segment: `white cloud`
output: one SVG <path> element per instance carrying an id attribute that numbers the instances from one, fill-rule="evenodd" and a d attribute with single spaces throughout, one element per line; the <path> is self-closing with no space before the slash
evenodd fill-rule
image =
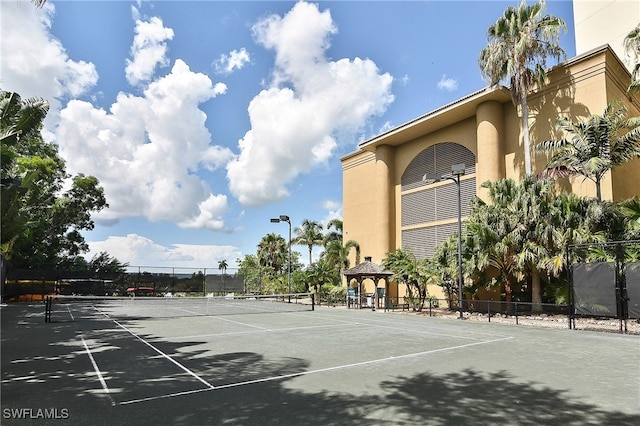
<path id="1" fill-rule="evenodd" d="M 451 78 L 447 78 L 446 74 L 445 73 L 437 84 L 437 88 L 441 90 L 444 90 L 450 92 L 454 91 L 458 89 L 458 81 L 455 79 Z"/>
<path id="2" fill-rule="evenodd" d="M 120 261 L 131 266 L 143 266 L 166 265 L 177 267 L 208 268 L 207 267 L 217 268 L 218 261 L 225 259 L 230 267 L 235 266 L 235 259 L 241 258 L 242 254 L 236 247 L 230 246 L 174 244 L 168 246 L 164 246 L 156 243 L 150 239 L 136 234 L 129 234 L 123 237 L 112 236 L 102 241 L 88 241 L 90 251 L 84 256 L 88 259 L 101 252 L 106 252 Z"/>
<path id="3" fill-rule="evenodd" d="M 227 55 L 223 54 L 212 64 L 217 72 L 223 74 L 229 74 L 236 70 L 242 69 L 246 63 L 250 62 L 250 55 L 244 47 L 239 50 L 233 50 Z"/>
<path id="4" fill-rule="evenodd" d="M 322 207 L 326 210 L 336 210 L 340 209 L 342 204 L 338 201 L 332 200 L 326 200 L 322 203 Z"/>
<path id="5" fill-rule="evenodd" d="M 166 56 L 168 47 L 165 41 L 173 39 L 174 33 L 172 29 L 164 27 L 162 20 L 157 17 L 153 17 L 148 21 L 143 21 L 137 18 L 137 9 L 134 8 L 134 17 L 136 21 L 135 34 L 131 50 L 132 59 L 127 59 L 125 71 L 127 81 L 134 86 L 148 81 L 152 78 L 155 71 L 158 66 L 169 66 L 169 60 Z"/>
<path id="6" fill-rule="evenodd" d="M 47 2 L 42 9 L 36 9 L 30 1 L 2 1 L 0 17 L 0 26 L 2 30 L 0 45 L 0 69 L 1 73 L 0 80 L 3 90 L 17 92 L 25 99 L 31 97 L 43 98 L 50 102 L 51 108 L 45 123 L 56 122 L 60 103 L 56 98 L 68 96 L 74 97 L 83 94 L 97 83 L 98 75 L 94 64 L 83 61 L 70 60 L 61 42 L 50 35 L 51 24 L 55 9 L 51 2 Z"/>
<path id="7" fill-rule="evenodd" d="M 352 138 L 340 136 L 352 135 L 365 125 L 370 116 L 382 113 L 393 100 L 390 90 L 393 78 L 387 73 L 381 74 L 373 61 L 358 58 L 330 61 L 326 56 L 330 36 L 337 32 L 328 11 L 320 12 L 317 5 L 299 1 L 284 17 L 272 15 L 257 23 L 253 28 L 256 41 L 276 53 L 275 68 L 270 87 L 260 92 L 251 102 L 248 109 L 251 128 L 239 142 L 240 155 L 226 167 L 231 190 L 244 206 L 257 206 L 284 199 L 289 193 L 287 187 L 296 177 L 327 161 L 342 139 L 353 142 Z"/>
<path id="8" fill-rule="evenodd" d="M 76 100 L 69 102 L 61 112 L 61 119 L 56 135 L 62 156 L 67 160 L 67 167 L 71 173 L 88 170 L 99 179 L 111 207 L 97 214 L 97 220 L 107 221 L 125 217 L 144 216 L 152 221 L 171 221 L 188 228 L 224 229 L 223 215 L 227 210 L 226 196 L 213 194 L 206 183 L 194 173 L 202 168 L 213 170 L 226 164 L 234 155 L 228 148 L 210 145 L 211 136 L 205 125 L 206 115 L 199 108 L 199 104 L 226 92 L 226 86 L 213 83 L 206 75 L 192 72 L 183 61 L 177 60 L 169 74 L 149 84 L 142 97 L 120 93 L 109 111 L 96 108 L 90 103 Z"/>

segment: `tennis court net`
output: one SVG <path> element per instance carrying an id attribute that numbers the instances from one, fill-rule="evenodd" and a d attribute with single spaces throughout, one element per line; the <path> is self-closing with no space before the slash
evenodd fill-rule
<path id="1" fill-rule="evenodd" d="M 45 300 L 45 322 L 74 321 L 85 318 L 90 319 L 102 318 L 127 319 L 162 318 L 198 316 L 208 316 L 308 311 L 314 311 L 314 298 L 312 293 L 295 293 L 276 295 L 241 295 L 214 297 L 121 297 L 99 296 L 48 296 Z"/>

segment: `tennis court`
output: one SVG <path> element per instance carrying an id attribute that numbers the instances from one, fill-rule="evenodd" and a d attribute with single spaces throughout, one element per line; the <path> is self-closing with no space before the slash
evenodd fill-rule
<path id="1" fill-rule="evenodd" d="M 546 329 L 340 308 L 298 306 L 278 313 L 262 307 L 221 311 L 195 304 L 145 308 L 123 307 L 108 303 L 77 306 L 61 304 L 45 324 L 43 304 L 12 304 L 2 307 L 2 424 L 42 423 L 91 424 L 261 424 L 353 425 L 537 424 L 640 424 L 640 337 L 584 331 Z M 169 313 L 176 309 L 187 311 L 177 316 Z"/>

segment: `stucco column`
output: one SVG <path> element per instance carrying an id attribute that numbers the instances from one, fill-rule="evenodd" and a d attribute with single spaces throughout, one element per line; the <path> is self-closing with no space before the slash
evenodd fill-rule
<path id="1" fill-rule="evenodd" d="M 394 188 L 393 180 L 394 178 L 394 148 L 389 145 L 381 145 L 376 148 L 376 171 L 375 182 L 376 194 L 378 201 L 376 204 L 375 221 L 374 226 L 376 230 L 376 237 L 377 243 L 375 249 L 376 258 L 380 261 L 385 256 L 387 252 L 394 250 L 395 221 Z"/>
<path id="2" fill-rule="evenodd" d="M 505 178 L 504 142 L 503 137 L 504 132 L 503 117 L 503 106 L 500 102 L 494 101 L 489 101 L 479 104 L 476 110 L 477 136 L 477 162 L 476 169 L 477 195 L 487 202 L 488 191 L 479 186 L 486 181 L 496 181 Z"/>

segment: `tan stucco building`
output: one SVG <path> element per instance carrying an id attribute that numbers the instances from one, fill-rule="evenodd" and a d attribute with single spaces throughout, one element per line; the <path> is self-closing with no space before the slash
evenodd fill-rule
<path id="1" fill-rule="evenodd" d="M 520 130 L 520 120 L 507 87 L 488 87 L 360 143 L 356 151 L 341 158 L 343 173 L 343 217 L 345 238 L 359 242 L 363 255 L 371 256 L 374 262 L 380 262 L 389 252 L 399 248 L 410 248 L 418 258 L 430 257 L 436 245 L 457 229 L 457 185 L 448 180 L 429 185 L 421 180 L 426 173 L 448 174 L 454 164 L 465 163 L 466 172 L 461 181 L 462 217 L 468 214 L 469 201 L 476 195 L 484 196 L 480 185 L 485 181 L 506 178 L 520 179 L 524 172 L 524 160 Z M 567 115 L 576 120 L 595 114 L 602 114 L 607 104 L 618 98 L 627 104 L 630 115 L 640 115 L 640 98 L 627 95 L 626 90 L 630 82 L 630 74 L 624 63 L 607 44 L 580 55 L 549 70 L 549 83 L 529 95 L 531 146 L 543 140 L 561 138 L 556 129 L 557 117 Z M 602 183 L 602 198 L 616 201 L 640 194 L 640 160 L 634 160 L 610 172 Z M 582 178 L 559 180 L 560 188 L 584 196 L 595 196 L 595 184 Z M 542 171 L 547 161 L 546 156 L 532 153 L 534 173 Z"/>

